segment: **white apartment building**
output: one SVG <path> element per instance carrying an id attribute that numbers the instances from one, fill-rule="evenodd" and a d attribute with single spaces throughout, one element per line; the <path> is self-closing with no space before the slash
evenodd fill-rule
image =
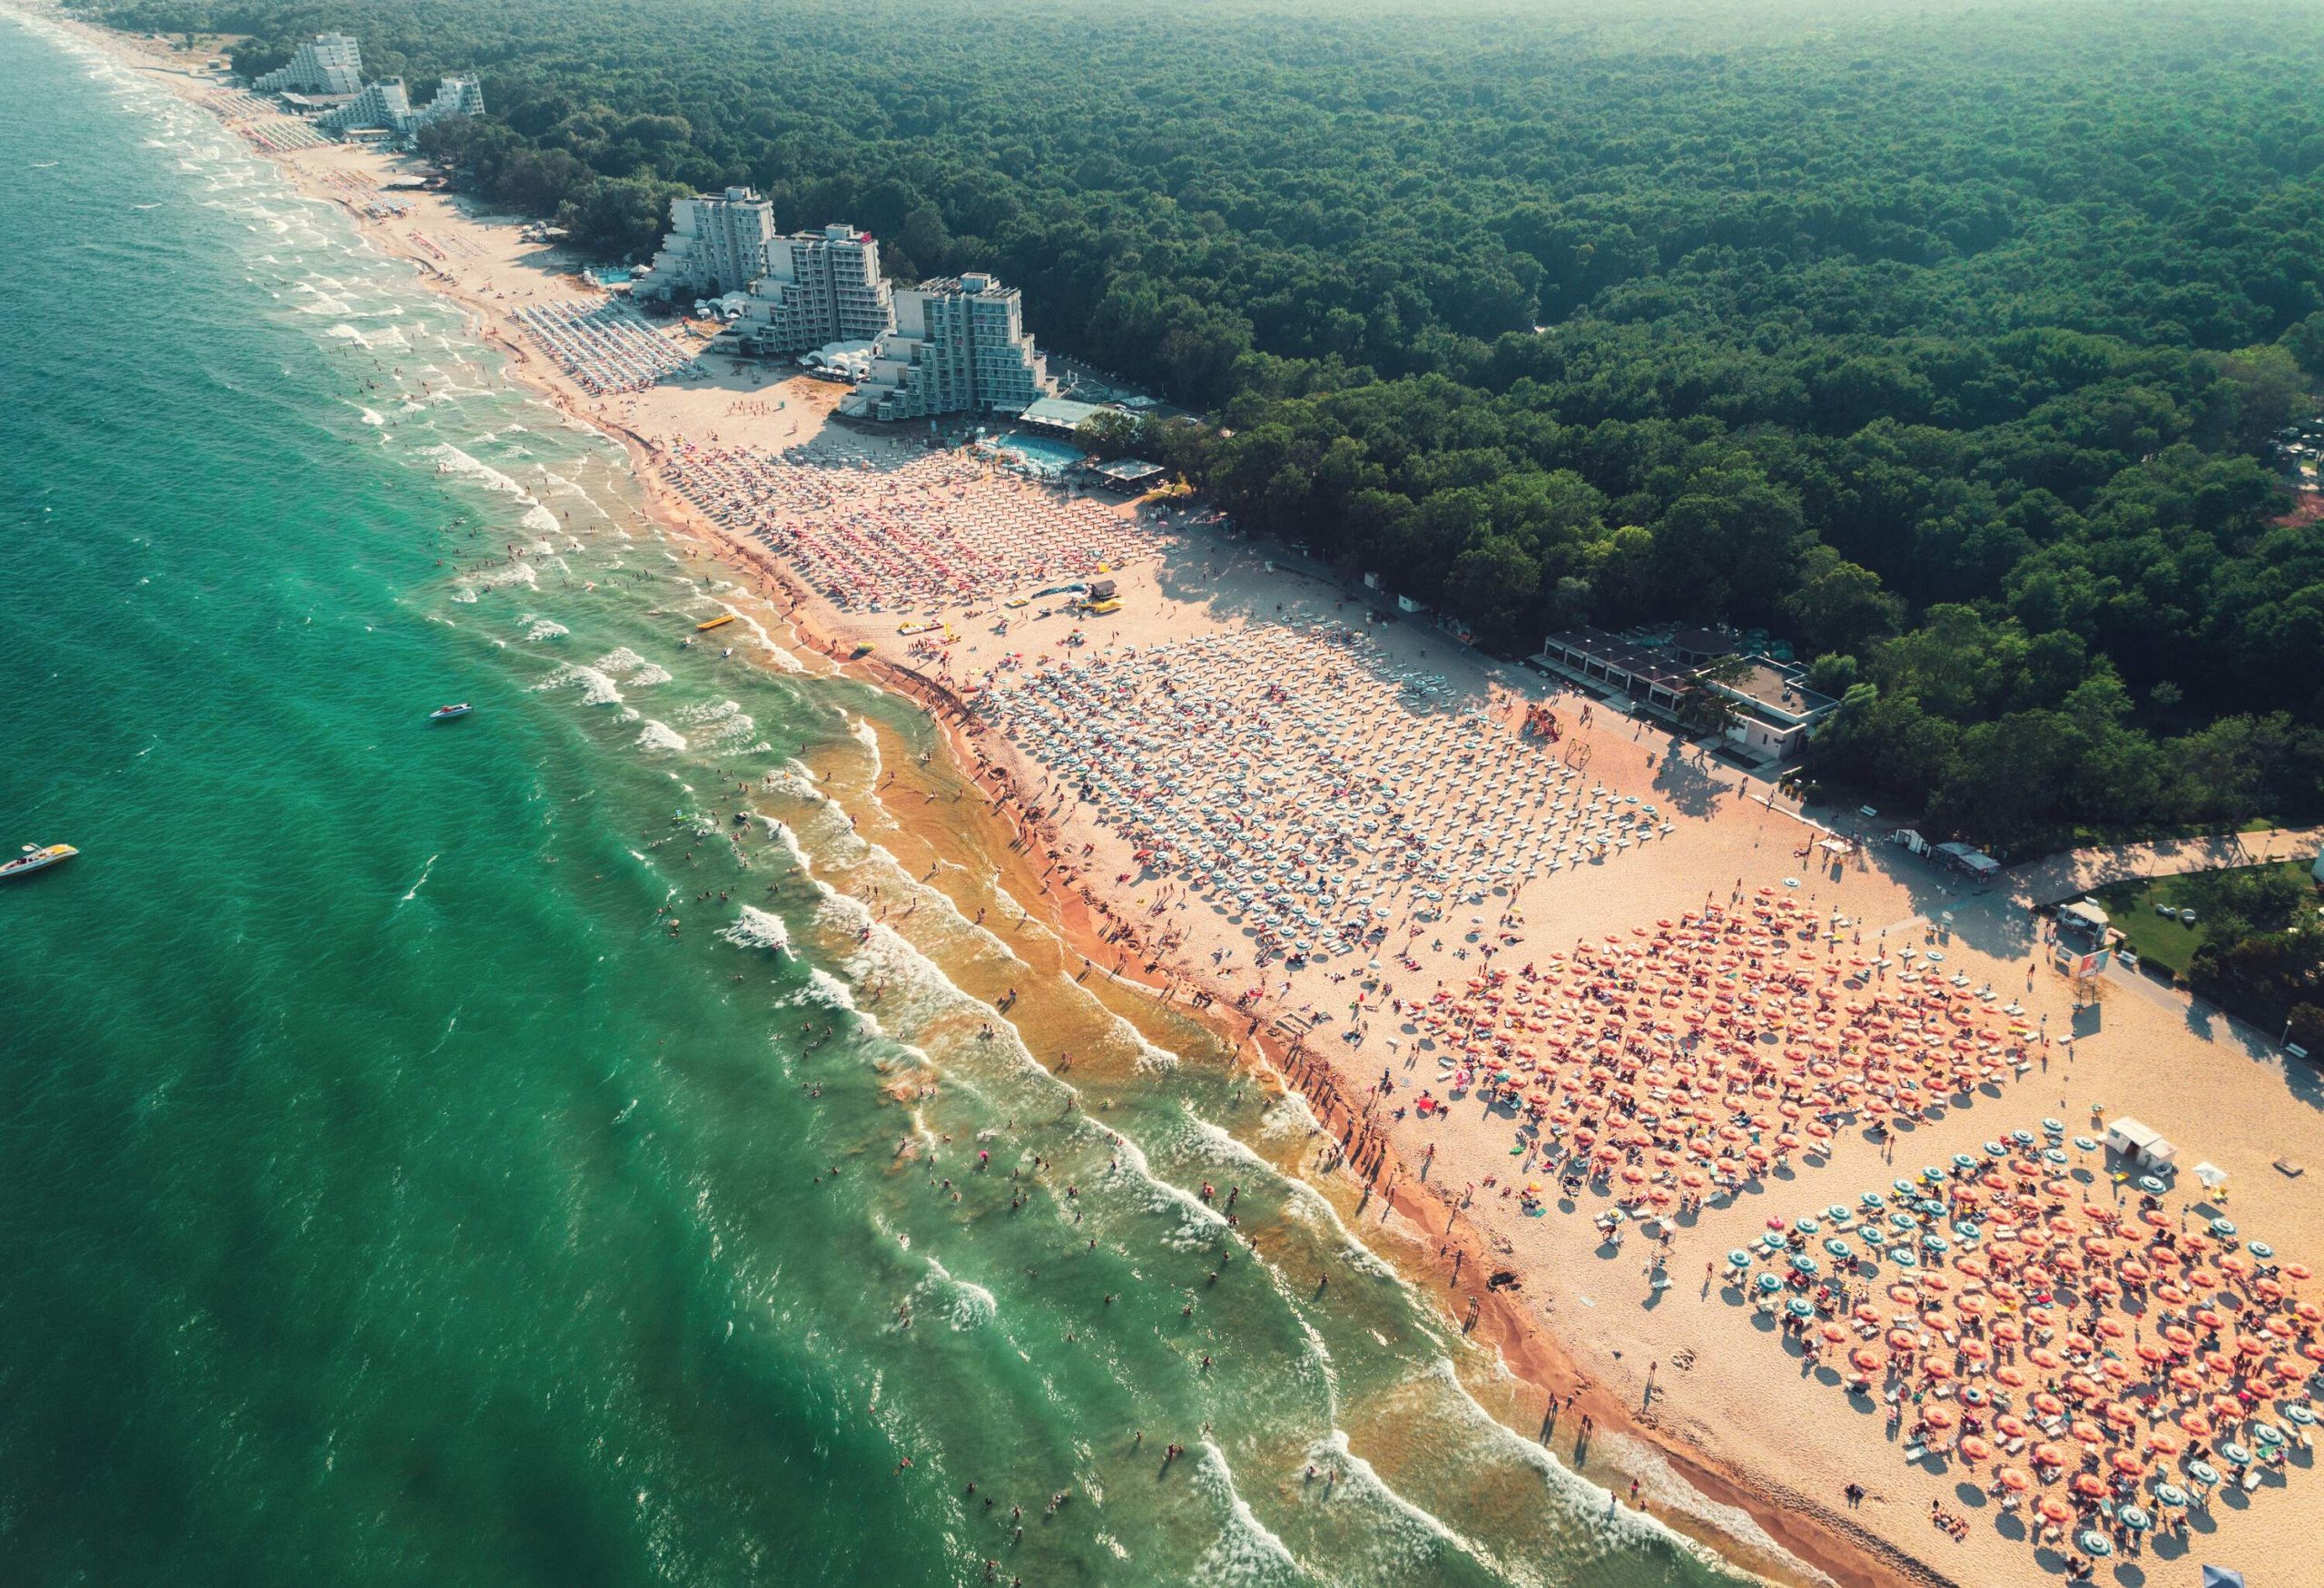
<path id="1" fill-rule="evenodd" d="M 362 86 L 359 51 L 356 39 L 347 35 L 321 34 L 298 46 L 291 58 L 283 67 L 258 77 L 253 86 L 258 92 L 350 96 L 360 92 Z"/>
<path id="2" fill-rule="evenodd" d="M 744 349 L 760 356 L 793 355 L 837 343 L 877 341 L 897 325 L 892 291 L 882 276 L 876 240 L 843 222 L 774 239 L 769 243 L 766 273 L 751 287 L 752 300 L 737 327 Z"/>
<path id="3" fill-rule="evenodd" d="M 715 296 L 745 290 L 767 271 L 769 245 L 775 233 L 772 203 L 746 187 L 729 187 L 721 194 L 674 199 L 672 202 L 672 225 L 652 263 L 647 278 L 636 290 L 640 294 L 674 301 Z"/>
<path id="4" fill-rule="evenodd" d="M 399 77 L 389 77 L 367 84 L 351 100 L 325 113 L 315 123 L 321 131 L 335 137 L 358 130 L 386 130 L 400 133 L 406 130 L 413 117 L 404 81 Z"/>
<path id="5" fill-rule="evenodd" d="M 884 421 L 968 412 L 1017 415 L 1050 390 L 1044 363 L 1021 325 L 1021 295 L 987 273 L 931 280 L 894 295 L 897 328 L 882 339 L 870 375 L 844 404 L 843 411 Z"/>
<path id="6" fill-rule="evenodd" d="M 472 76 L 447 76 L 440 80 L 436 94 L 428 104 L 413 114 L 409 130 L 413 131 L 432 122 L 450 116 L 482 117 L 486 109 L 479 79 Z"/>

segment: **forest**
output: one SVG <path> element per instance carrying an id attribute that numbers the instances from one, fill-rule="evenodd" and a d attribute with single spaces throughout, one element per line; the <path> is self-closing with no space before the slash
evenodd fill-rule
<path id="1" fill-rule="evenodd" d="M 899 277 L 990 268 L 1020 288 L 1042 343 L 1113 370 L 1202 416 L 1096 439 L 1160 454 L 1240 518 L 1462 618 L 1489 650 L 1521 656 L 1551 627 L 1723 620 L 1787 636 L 1841 705 L 1816 739 L 1807 774 L 1827 788 L 2006 851 L 2073 836 L 2324 814 L 2324 544 L 2272 445 L 2324 375 L 2324 11 L 2276 4 L 1571 5 L 1105 5 L 1097 0 L 136 0 L 95 8 L 114 25 L 238 35 L 237 67 L 261 72 L 317 29 L 356 33 L 371 74 L 482 74 L 489 115 L 430 130 L 428 151 L 494 201 L 557 221 L 596 258 L 649 251 L 671 192 L 745 182 L 772 195 L 786 228 L 846 219 L 874 231 Z"/>

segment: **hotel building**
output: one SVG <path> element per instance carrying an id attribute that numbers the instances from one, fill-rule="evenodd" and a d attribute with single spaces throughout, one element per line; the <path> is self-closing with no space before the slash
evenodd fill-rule
<path id="1" fill-rule="evenodd" d="M 294 93 L 310 95 L 355 95 L 362 89 L 359 51 L 356 39 L 342 34 L 321 34 L 300 44 L 286 65 L 257 78 L 252 87 L 260 93 Z"/>
<path id="2" fill-rule="evenodd" d="M 729 187 L 722 193 L 672 200 L 672 225 L 636 292 L 672 301 L 716 296 L 744 290 L 767 271 L 769 245 L 775 233 L 773 205 L 747 187 Z"/>
<path id="3" fill-rule="evenodd" d="M 838 222 L 822 230 L 773 238 L 768 245 L 766 273 L 751 287 L 752 300 L 737 327 L 744 349 L 760 356 L 792 355 L 813 350 L 836 342 L 871 342 L 883 337 L 897 325 L 892 291 L 881 275 L 878 244 L 871 235 Z"/>
<path id="4" fill-rule="evenodd" d="M 842 411 L 887 421 L 969 412 L 1018 415 L 1049 390 L 1046 369 L 1030 335 L 1022 330 L 1020 293 L 985 273 L 932 280 L 895 294 L 896 329 L 882 338 L 870 375 L 844 404 Z"/>

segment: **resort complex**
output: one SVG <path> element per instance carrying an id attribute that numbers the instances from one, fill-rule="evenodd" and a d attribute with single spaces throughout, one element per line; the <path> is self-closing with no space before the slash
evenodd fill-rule
<path id="1" fill-rule="evenodd" d="M 386 78 L 369 83 L 347 103 L 324 113 L 316 123 L 320 130 L 335 136 L 359 132 L 384 132 L 407 136 L 448 115 L 481 115 L 484 106 L 480 85 L 475 78 L 453 76 L 441 80 L 435 96 L 425 107 L 413 108 L 401 78 Z"/>
<path id="2" fill-rule="evenodd" d="M 480 82 L 474 76 L 452 74 L 441 78 L 432 99 L 424 106 L 413 107 L 404 78 L 393 76 L 365 82 L 359 43 L 348 34 L 324 33 L 300 43 L 284 66 L 260 75 L 250 85 L 253 94 L 277 96 L 285 109 L 310 117 L 312 129 L 335 139 L 359 133 L 383 133 L 407 140 L 432 123 L 452 116 L 482 116 L 486 108 Z M 264 137 L 252 134 L 263 146 L 297 146 L 299 140 L 282 138 L 278 131 Z M 242 117 L 245 126 L 256 124 L 252 118 Z"/>
<path id="3" fill-rule="evenodd" d="M 942 1581 L 2241 1587 L 2233 1565 L 2299 1559 L 2324 1515 L 2324 1100 L 2296 1026 L 2238 1006 L 2182 965 L 2324 942 L 2324 833 L 2300 790 L 2253 781 L 2217 820 L 2005 830 L 1988 819 L 2021 785 L 2108 776 L 2109 724 L 2171 705 L 2196 662 L 2039 643 L 2041 588 L 1955 595 L 1966 565 L 1908 598 L 1868 567 L 1889 525 L 1944 499 L 1937 457 L 2020 393 L 2160 380 L 2194 353 L 2119 349 L 2095 331 L 1998 335 L 1981 350 L 1974 403 L 1950 387 L 1902 429 L 1879 395 L 1945 373 L 1903 345 L 1783 367 L 1811 452 L 1738 424 L 1715 470 L 1711 398 L 1656 397 L 1654 418 L 1607 418 L 1621 389 L 1541 396 L 1592 356 L 1570 329 L 1602 275 L 1647 271 L 1664 237 L 1596 274 L 1561 230 L 1591 222 L 1510 211 L 1494 167 L 1491 242 L 1522 327 L 1458 321 L 1350 235 L 1245 290 L 1243 251 L 1310 198 L 1248 222 L 1187 180 L 1171 246 L 1221 250 L 1164 292 L 1117 290 L 1127 253 L 1028 248 L 1049 188 L 981 208 L 974 158 L 888 188 L 887 151 L 828 163 L 788 142 L 797 105 L 745 137 L 651 132 L 684 106 L 517 74 L 488 127 L 480 78 L 444 62 L 509 59 L 323 33 L 245 85 L 198 76 L 212 109 L 349 234 L 294 247 L 254 225 L 238 271 L 305 313 L 251 313 L 345 366 L 348 401 L 324 406 L 354 466 L 412 473 L 393 543 L 441 624 L 406 624 L 440 650 L 352 741 L 513 811 L 504 842 L 517 900 L 588 878 L 593 977 L 637 977 L 638 1023 L 620 1074 L 542 1044 L 556 1090 L 488 1093 L 493 1129 L 732 1128 L 701 1172 L 783 1178 L 733 1237 L 769 1255 L 803 1229 L 829 1239 L 838 1297 L 789 1295 L 754 1324 L 874 1363 L 830 1403 L 863 1414 L 875 1393 L 915 1395 L 914 1416 L 862 1470 L 907 1498 L 879 1526 L 931 1525 Z M 2310 520 L 2240 457 L 2198 469 L 2191 442 L 2103 458 L 2043 418 L 2016 445 L 2122 483 L 2083 490 L 2074 513 L 2125 540 L 2186 501 L 2246 498 L 2292 555 Z M 393 853 L 367 858 L 366 942 L 383 922 L 418 944 L 475 909 L 485 841 L 416 801 Z M 1912 794 L 1842 770 L 1923 752 L 1949 767 L 1983 737 L 1933 734 L 1917 701 L 1989 695 L 2006 777 Z M 2149 782 L 2237 776 L 2241 757 L 2324 767 L 2295 713 L 2252 717 L 2188 763 L 2149 741 Z M 2309 340 L 2206 354 L 2254 405 L 2311 360 L 2324 386 L 2324 307 Z M 1888 480 L 1803 573 L 1815 503 L 1802 485 Z M 458 967 L 391 1033 L 387 1074 L 446 1039 Z M 755 1494 L 797 1479 L 788 1453 L 719 1469 Z M 2240 873 L 2282 930 L 2203 890 Z M 555 204 L 527 186 L 541 169 L 590 168 Z M 487 756 L 560 798 L 541 853 L 541 810 Z M 1453 371 L 1490 358 L 1491 400 L 1467 400 Z M 1077 192 L 1116 180 L 1106 157 L 1064 167 Z M 683 954 L 702 955 L 718 998 L 697 1008 Z M 544 1176 L 557 1239 L 576 1179 Z M 437 1129 L 435 1094 L 412 1087 L 413 1135 Z M 10 883 L 103 882 L 103 862 Z M 241 58 L 281 61 L 297 31 L 280 29 Z"/>

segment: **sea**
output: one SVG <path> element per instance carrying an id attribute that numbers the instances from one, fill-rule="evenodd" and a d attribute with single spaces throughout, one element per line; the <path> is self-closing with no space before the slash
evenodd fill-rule
<path id="1" fill-rule="evenodd" d="M 0 15 L 0 840 L 78 845 L 77 860 L 0 889 L 0 1576 L 15 1584 L 1538 1584 L 1687 1588 L 1742 1579 L 1539 1439 L 1540 1400 L 1381 1255 L 1349 1189 L 1298 1174 L 1316 1140 L 1305 1104 L 1258 1083 L 1212 1033 L 1082 968 L 1024 907 L 1023 874 L 911 703 L 816 668 L 749 616 L 688 646 L 695 623 L 742 605 L 719 565 L 652 524 L 621 449 L 523 390 L 471 325 L 201 110 L 45 21 Z"/>

